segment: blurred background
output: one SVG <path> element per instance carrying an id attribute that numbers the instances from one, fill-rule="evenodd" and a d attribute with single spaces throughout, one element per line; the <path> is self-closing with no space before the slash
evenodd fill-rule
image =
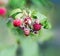
<path id="1" fill-rule="evenodd" d="M 8 9 L 14 9 L 19 7 L 22 8 L 27 7 L 28 8 L 32 8 L 37 10 L 42 14 L 46 16 L 51 23 L 52 25 L 52 29 L 51 30 L 53 34 L 53 39 L 45 42 L 45 43 L 42 44 L 38 43 L 40 56 L 60 56 L 60 0 L 9 0 L 9 2 L 7 6 L 8 7 L 10 8 Z M 0 56 L 4 56 L 6 53 L 6 56 L 13 56 L 8 54 L 10 53 L 14 53 L 15 52 L 15 48 L 16 48 L 14 45 L 15 42 L 16 44 L 16 39 L 15 41 L 14 36 L 12 39 L 13 34 L 10 34 L 6 25 L 4 19 L 1 18 L 0 21 Z M 9 52 L 6 50 L 9 49 Z M 6 46 L 7 49 L 5 49 Z M 8 0 L 4 0 L 6 1 Z M 15 47 L 12 47 L 13 46 Z"/>

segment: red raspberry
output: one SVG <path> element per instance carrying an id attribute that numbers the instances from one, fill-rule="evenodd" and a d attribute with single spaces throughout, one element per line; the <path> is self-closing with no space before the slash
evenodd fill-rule
<path id="1" fill-rule="evenodd" d="M 30 30 L 28 29 L 24 29 L 24 34 L 27 36 L 29 36 L 30 32 Z"/>
<path id="2" fill-rule="evenodd" d="M 5 16 L 7 11 L 6 8 L 0 8 L 0 14 L 1 16 Z"/>
<path id="3" fill-rule="evenodd" d="M 33 30 L 35 31 L 39 31 L 41 28 L 41 24 L 39 24 L 35 23 L 34 25 L 33 23 Z"/>
<path id="4" fill-rule="evenodd" d="M 31 24 L 31 18 L 29 17 L 27 17 L 24 19 L 24 23 L 27 24 Z"/>
<path id="5" fill-rule="evenodd" d="M 18 27 L 22 25 L 22 21 L 19 19 L 15 19 L 17 20 L 13 20 L 13 25 L 16 27 Z"/>

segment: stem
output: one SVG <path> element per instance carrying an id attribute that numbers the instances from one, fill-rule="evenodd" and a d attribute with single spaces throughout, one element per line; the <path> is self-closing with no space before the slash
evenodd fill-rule
<path id="1" fill-rule="evenodd" d="M 22 48 L 19 41 L 17 41 L 18 46 L 16 52 L 16 56 L 22 56 Z"/>

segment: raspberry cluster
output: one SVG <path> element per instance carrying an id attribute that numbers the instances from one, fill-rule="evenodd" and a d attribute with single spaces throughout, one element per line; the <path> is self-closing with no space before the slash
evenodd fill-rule
<path id="1" fill-rule="evenodd" d="M 18 27 L 22 30 L 23 30 L 25 35 L 28 36 L 30 35 L 30 32 L 32 32 L 36 34 L 40 29 L 41 31 L 42 24 L 41 26 L 41 22 L 40 24 L 38 19 L 34 19 L 34 22 L 31 17 L 28 16 L 22 19 L 14 19 L 13 21 L 13 25 L 14 27 Z"/>
<path id="2" fill-rule="evenodd" d="M 17 10 L 13 11 L 13 13 L 12 12 L 10 17 L 14 18 L 12 21 L 12 23 L 14 27 L 17 27 L 23 31 L 26 36 L 29 36 L 30 35 L 30 33 L 34 33 L 34 34 L 37 34 L 39 30 L 41 30 L 42 27 L 42 25 L 37 17 L 37 16 L 33 15 L 33 17 L 32 16 L 29 16 L 29 14 L 26 11 L 23 11 L 23 14 L 22 17 L 20 17 L 21 16 L 21 10 L 18 9 Z M 17 15 L 20 15 L 16 18 Z M 25 14 L 24 14 L 25 13 Z M 15 17 L 15 18 L 14 17 Z"/>

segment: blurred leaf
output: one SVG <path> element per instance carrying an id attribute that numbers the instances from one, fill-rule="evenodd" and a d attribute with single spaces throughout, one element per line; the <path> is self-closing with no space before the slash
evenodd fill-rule
<path id="1" fill-rule="evenodd" d="M 10 12 L 10 16 L 12 16 L 12 15 L 17 13 L 18 12 L 22 12 L 22 10 L 18 8 L 19 9 L 15 9 Z"/>
<path id="2" fill-rule="evenodd" d="M 37 17 L 36 13 L 37 14 L 36 10 L 32 10 L 34 11 L 31 11 L 31 17 L 34 19 L 38 18 Z"/>
<path id="3" fill-rule="evenodd" d="M 9 5 L 10 8 L 12 9 L 21 8 L 22 6 L 22 9 L 25 5 L 26 1 L 24 0 L 10 0 Z"/>
<path id="4" fill-rule="evenodd" d="M 41 20 L 41 23 L 45 29 L 51 29 L 51 25 L 48 21 L 47 18 L 45 18 Z"/>

